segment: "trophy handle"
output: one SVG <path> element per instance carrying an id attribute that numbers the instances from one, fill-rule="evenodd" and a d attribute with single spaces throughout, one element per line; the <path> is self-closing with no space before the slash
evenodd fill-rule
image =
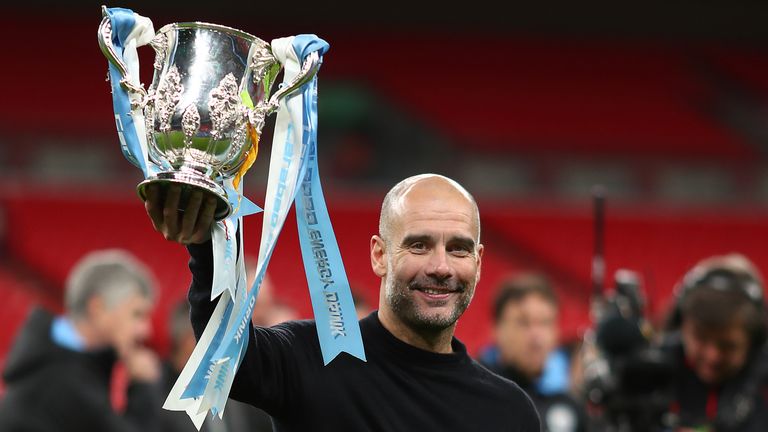
<path id="1" fill-rule="evenodd" d="M 272 112 L 278 109 L 280 99 L 291 94 L 308 82 L 315 76 L 320 66 L 320 58 L 318 52 L 312 52 L 305 60 L 302 66 L 300 73 L 295 77 L 291 83 L 281 88 L 276 92 L 271 97 L 268 105 Z"/>
<path id="2" fill-rule="evenodd" d="M 269 101 L 252 109 L 248 113 L 248 118 L 250 123 L 257 131 L 261 131 L 265 123 L 265 118 L 279 109 L 279 103 L 281 99 L 295 92 L 314 77 L 318 71 L 321 64 L 318 52 L 312 52 L 306 58 L 298 75 L 289 84 L 284 86 L 272 95 Z"/>
<path id="3" fill-rule="evenodd" d="M 106 6 L 102 6 L 102 13 L 103 19 L 98 29 L 98 39 L 99 45 L 104 55 L 107 59 L 118 71 L 122 77 L 120 84 L 125 89 L 130 92 L 137 93 L 145 97 L 147 93 L 143 87 L 137 86 L 130 81 L 127 67 L 118 55 L 112 42 L 112 27 L 111 22 L 108 16 Z"/>

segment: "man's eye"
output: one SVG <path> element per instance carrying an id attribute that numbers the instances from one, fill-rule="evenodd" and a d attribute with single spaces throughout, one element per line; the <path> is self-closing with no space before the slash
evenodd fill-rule
<path id="1" fill-rule="evenodd" d="M 422 250 L 426 249 L 426 247 L 425 243 L 421 242 L 415 242 L 410 245 L 411 249 L 418 250 Z"/>
<path id="2" fill-rule="evenodd" d="M 459 256 L 466 256 L 470 254 L 470 250 L 466 247 L 462 246 L 454 246 L 449 248 L 448 249 L 449 253 Z"/>

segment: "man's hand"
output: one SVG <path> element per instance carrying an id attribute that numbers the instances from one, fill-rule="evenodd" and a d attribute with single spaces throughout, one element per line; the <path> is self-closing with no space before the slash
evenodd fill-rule
<path id="1" fill-rule="evenodd" d="M 160 362 L 156 354 L 152 351 L 143 347 L 136 347 L 126 352 L 120 353 L 120 357 L 131 380 L 149 383 L 159 382 L 161 376 L 161 369 Z"/>
<path id="2" fill-rule="evenodd" d="M 156 230 L 163 234 L 166 239 L 183 244 L 203 243 L 210 239 L 212 225 L 216 208 L 216 199 L 213 195 L 205 193 L 199 189 L 195 189 L 190 193 L 187 205 L 184 211 L 180 212 L 178 208 L 182 190 L 181 186 L 177 184 L 168 184 L 164 198 L 158 184 L 147 185 L 145 208 Z"/>

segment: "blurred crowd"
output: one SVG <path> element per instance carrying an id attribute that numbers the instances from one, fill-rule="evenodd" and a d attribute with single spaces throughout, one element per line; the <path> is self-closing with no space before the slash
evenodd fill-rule
<path id="1" fill-rule="evenodd" d="M 766 354 L 766 314 L 761 273 L 747 256 L 733 254 L 704 258 L 680 279 L 666 323 L 654 326 L 647 316 L 641 277 L 630 271 L 618 271 L 613 286 L 596 295 L 592 326 L 580 340 L 561 342 L 559 312 L 558 289 L 544 272 L 521 271 L 507 277 L 495 290 L 490 314 L 494 324 L 489 343 L 475 358 L 490 370 L 516 383 L 533 399 L 545 431 L 755 431 L 768 429 L 768 358 Z M 90 431 L 97 422 L 112 431 L 195 431 L 186 413 L 161 410 L 163 401 L 197 344 L 189 321 L 189 302 L 181 300 L 168 316 L 166 329 L 170 342 L 169 354 L 163 358 L 145 346 L 152 331 L 150 318 L 157 294 L 151 273 L 137 258 L 122 250 L 98 250 L 82 258 L 69 275 L 61 315 L 35 307 L 17 335 L 6 360 L 3 375 L 6 391 L 0 403 L 0 430 L 19 431 L 56 430 L 31 414 L 42 404 L 62 422 L 80 421 L 80 431 Z M 203 431 L 272 431 L 270 415 L 252 406 L 230 400 L 222 420 L 213 416 L 204 423 Z M 264 279 L 252 317 L 254 325 L 268 327 L 300 316 L 277 296 L 271 278 Z M 359 318 L 376 308 L 355 290 Z"/>

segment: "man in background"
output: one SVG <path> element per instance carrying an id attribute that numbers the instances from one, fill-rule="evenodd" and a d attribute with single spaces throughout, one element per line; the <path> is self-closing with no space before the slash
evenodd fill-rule
<path id="1" fill-rule="evenodd" d="M 675 363 L 672 386 L 674 398 L 669 411 L 677 417 L 677 426 L 685 430 L 729 432 L 754 432 L 768 430 L 768 350 L 766 342 L 768 316 L 764 302 L 764 282 L 755 265 L 744 256 L 737 253 L 706 258 L 695 265 L 684 277 L 678 287 L 676 301 L 670 317 L 663 347 Z"/>
<path id="2" fill-rule="evenodd" d="M 495 345 L 482 353 L 480 362 L 496 373 L 517 383 L 533 400 L 539 413 L 544 431 L 555 432 L 585 431 L 586 419 L 582 407 L 569 394 L 568 382 L 569 368 L 568 356 L 558 348 L 558 301 L 555 293 L 546 277 L 536 273 L 523 273 L 505 281 L 499 286 L 494 304 Z"/>
<path id="3" fill-rule="evenodd" d="M 150 432 L 159 430 L 159 413 L 161 404 L 156 387 L 160 378 L 160 365 L 154 353 L 142 345 L 151 333 L 150 316 L 156 294 L 148 270 L 130 254 L 119 250 L 105 250 L 90 253 L 78 263 L 68 277 L 65 296 L 65 313 L 59 317 L 41 309 L 34 310 L 18 335 L 7 360 L 4 376 L 7 387 L 6 395 L 0 404 L 0 430 L 11 432 L 58 432 L 62 431 L 95 432 Z M 110 404 L 110 385 L 113 367 L 118 359 L 124 364 L 130 382 L 127 390 L 125 412 L 117 413 Z"/>

